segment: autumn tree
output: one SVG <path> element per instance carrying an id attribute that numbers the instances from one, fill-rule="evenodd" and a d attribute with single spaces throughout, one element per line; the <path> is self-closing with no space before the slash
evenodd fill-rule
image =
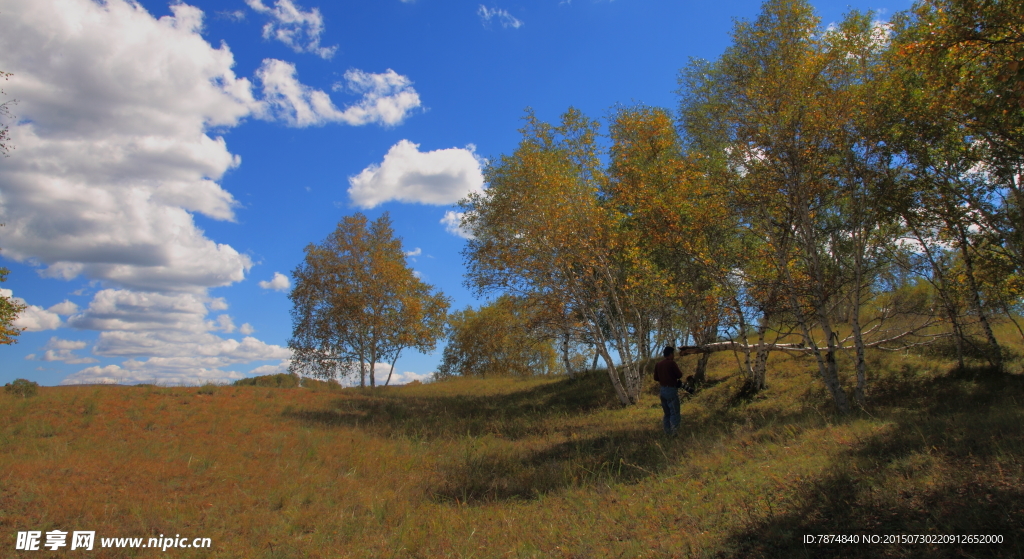
<path id="1" fill-rule="evenodd" d="M 950 316 L 959 347 L 970 341 L 963 328 L 969 320 L 978 323 L 987 344 L 992 365 L 1001 367 L 1001 351 L 991 326 L 992 313 L 1001 311 L 1014 321 L 1013 307 L 1020 305 L 1024 272 L 1024 187 L 1024 60 L 1024 7 L 1021 3 L 992 0 L 926 0 L 895 18 L 892 58 L 899 86 L 893 105 L 899 107 L 897 145 L 903 150 L 916 180 L 906 204 L 908 220 L 917 223 L 919 236 L 928 238 L 938 254 L 928 255 L 933 263 L 941 262 L 945 247 L 953 247 L 952 269 L 935 269 L 934 280 L 949 312 L 956 311 L 956 290 L 962 293 L 967 312 L 962 317 Z"/>
<path id="2" fill-rule="evenodd" d="M 613 205 L 604 202 L 600 194 L 607 189 L 607 175 L 602 166 L 598 123 L 583 116 L 578 110 L 569 109 L 556 127 L 540 121 L 528 113 L 518 149 L 491 162 L 484 171 L 489 187 L 482 193 L 472 194 L 460 204 L 465 212 L 464 225 L 474 232 L 466 247 L 467 283 L 481 293 L 500 293 L 552 301 L 570 316 L 577 317 L 606 365 L 611 382 L 622 405 L 635 403 L 641 394 L 643 358 L 650 355 L 652 340 L 644 326 L 648 287 L 644 261 L 635 249 L 636 233 L 621 228 L 622 217 Z"/>
<path id="3" fill-rule="evenodd" d="M 449 299 L 419 279 L 407 265 L 400 238 L 396 238 L 387 212 L 368 226 L 367 217 L 359 213 L 342 218 L 335 230 L 320 244 L 306 246 L 304 262 L 293 271 L 295 285 L 289 296 L 292 301 L 293 334 L 289 344 L 294 354 L 290 367 L 291 371 L 327 379 L 358 374 L 361 386 L 365 386 L 368 375 L 370 387 L 376 386 L 375 365 L 380 362 L 391 363 L 391 372 L 403 349 L 412 348 L 422 352 L 432 351 L 443 332 Z"/>
<path id="4" fill-rule="evenodd" d="M 550 374 L 558 371 L 556 354 L 552 339 L 536 328 L 537 308 L 526 300 L 503 296 L 476 309 L 471 307 L 452 313 L 449 317 L 446 343 L 438 373 L 439 378 L 459 375 L 485 377 L 496 376 L 529 376 L 539 374 Z"/>
<path id="5" fill-rule="evenodd" d="M 622 227 L 635 236 L 633 243 L 645 265 L 647 302 L 645 306 L 657 347 L 690 341 L 701 347 L 716 342 L 730 319 L 727 309 L 737 301 L 734 285 L 728 281 L 740 255 L 735 226 L 737 220 L 725 203 L 727 191 L 709 179 L 700 163 L 685 157 L 673 120 L 668 111 L 658 108 L 638 106 L 621 108 L 612 115 L 610 125 L 611 150 L 607 199 L 623 217 Z M 702 382 L 709 353 L 704 353 L 698 360 L 694 377 Z"/>
<path id="6" fill-rule="evenodd" d="M 17 318 L 19 314 L 27 308 L 24 304 L 20 303 L 12 298 L 0 293 L 0 345 L 9 345 L 17 342 L 17 338 L 24 329 L 14 326 L 14 322 Z M 5 282 L 10 270 L 4 268 L 0 268 L 0 283 Z"/>

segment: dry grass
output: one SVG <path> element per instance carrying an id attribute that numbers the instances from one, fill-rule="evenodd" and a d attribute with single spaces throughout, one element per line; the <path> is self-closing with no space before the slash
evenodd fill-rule
<path id="1" fill-rule="evenodd" d="M 1013 374 L 992 374 L 982 369 L 950 372 L 950 362 L 929 356 L 872 354 L 871 408 L 844 418 L 836 417 L 809 359 L 773 354 L 766 393 L 741 398 L 735 358 L 724 354 L 713 357 L 710 384 L 683 404 L 683 436 L 671 439 L 660 434 L 660 408 L 652 386 L 639 407 L 619 408 L 600 373 L 580 379 L 461 379 L 412 387 L 331 390 L 257 387 L 155 387 L 91 386 L 43 388 L 32 399 L 0 394 L 0 526 L 6 535 L 0 555 L 12 557 L 17 530 L 95 530 L 98 537 L 155 537 L 161 534 L 213 538 L 213 550 L 168 549 L 167 556 L 260 558 L 361 557 L 1024 557 L 1024 383 L 1018 358 Z M 803 545 L 803 534 L 1002 534 L 1003 545 Z M 147 557 L 156 550 L 34 551 L 45 556 Z"/>

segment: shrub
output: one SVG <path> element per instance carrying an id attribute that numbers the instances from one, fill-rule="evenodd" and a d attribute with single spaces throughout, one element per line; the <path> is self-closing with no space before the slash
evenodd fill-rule
<path id="1" fill-rule="evenodd" d="M 18 395 L 23 397 L 35 396 L 39 387 L 38 383 L 24 379 L 19 378 L 11 383 L 7 383 L 4 388 L 7 393 Z"/>

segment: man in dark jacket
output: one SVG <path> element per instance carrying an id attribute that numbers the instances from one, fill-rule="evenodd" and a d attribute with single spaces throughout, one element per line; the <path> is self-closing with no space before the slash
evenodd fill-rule
<path id="1" fill-rule="evenodd" d="M 678 391 L 681 383 L 682 373 L 675 361 L 675 347 L 666 347 L 663 352 L 664 359 L 655 365 L 654 378 L 660 385 L 660 398 L 664 414 L 663 425 L 666 434 L 675 435 L 680 422 L 680 403 Z"/>

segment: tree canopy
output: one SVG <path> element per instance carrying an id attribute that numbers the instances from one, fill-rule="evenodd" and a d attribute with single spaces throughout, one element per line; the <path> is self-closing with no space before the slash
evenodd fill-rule
<path id="1" fill-rule="evenodd" d="M 595 345 L 623 405 L 638 401 L 642 368 L 658 344 L 691 343 L 702 348 L 698 376 L 709 352 L 728 349 L 743 352 L 741 366 L 753 391 L 764 389 L 767 353 L 782 350 L 810 355 L 841 413 L 850 410 L 849 385 L 837 355 L 852 355 L 855 403 L 865 406 L 868 389 L 867 348 L 902 349 L 944 338 L 954 339 L 961 361 L 966 345 L 977 346 L 998 369 L 1002 351 L 991 326 L 997 320 L 1018 322 L 1024 301 L 1024 263 L 1021 259 L 1024 158 L 1024 49 L 1021 4 L 994 0 L 925 0 L 885 23 L 856 10 L 826 29 L 805 0 L 768 0 L 756 20 L 736 23 L 732 44 L 717 61 L 694 60 L 680 72 L 679 115 L 649 106 L 620 107 L 609 116 L 607 129 L 571 107 L 557 124 L 547 124 L 528 111 L 516 151 L 492 160 L 485 170 L 488 188 L 463 200 L 464 225 L 475 232 L 465 251 L 469 284 L 479 291 L 544 301 L 550 317 L 561 317 L 574 339 Z M 780 343 L 793 334 L 800 343 Z"/>
<path id="2" fill-rule="evenodd" d="M 293 334 L 288 346 L 295 352 L 289 370 L 324 379 L 358 375 L 361 386 L 378 384 L 374 370 L 377 363 L 389 363 L 392 370 L 403 349 L 412 348 L 423 352 L 432 351 L 443 332 L 449 299 L 419 279 L 407 264 L 400 239 L 395 237 L 387 212 L 369 225 L 366 216 L 358 213 L 342 218 L 335 230 L 321 243 L 306 246 L 304 262 L 293 271 L 295 285 L 289 296 L 292 301 Z"/>

